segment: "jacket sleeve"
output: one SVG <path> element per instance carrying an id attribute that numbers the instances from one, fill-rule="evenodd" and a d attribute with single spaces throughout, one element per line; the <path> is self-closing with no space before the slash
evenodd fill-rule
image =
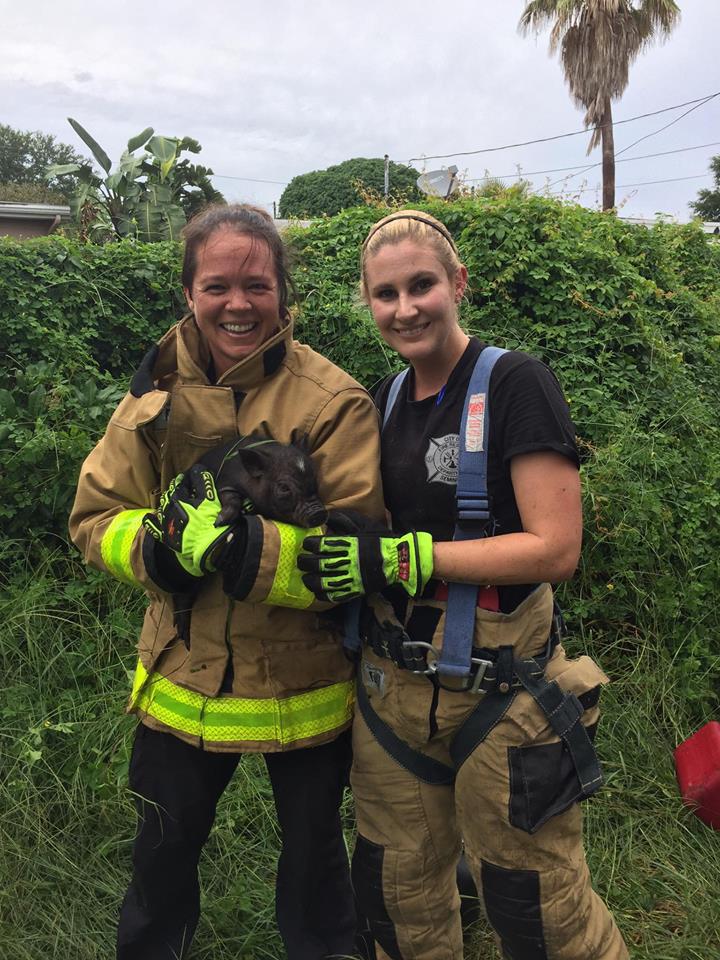
<path id="1" fill-rule="evenodd" d="M 378 412 L 370 396 L 358 386 L 335 395 L 325 406 L 318 417 L 309 437 L 311 454 L 319 480 L 320 498 L 328 509 L 356 510 L 371 519 L 381 521 L 385 519 L 385 512 L 380 471 L 380 433 Z"/>
<path id="2" fill-rule="evenodd" d="M 142 429 L 163 407 L 168 396 L 160 391 L 153 391 L 140 399 L 127 394 L 113 415 L 104 435 L 82 465 L 75 499 L 69 521 L 70 538 L 83 554 L 86 562 L 124 582 L 157 592 L 157 587 L 147 574 L 142 555 L 143 542 L 146 534 L 142 524 L 143 515 L 157 506 L 159 494 L 159 475 L 158 452 L 152 440 L 152 431 Z"/>

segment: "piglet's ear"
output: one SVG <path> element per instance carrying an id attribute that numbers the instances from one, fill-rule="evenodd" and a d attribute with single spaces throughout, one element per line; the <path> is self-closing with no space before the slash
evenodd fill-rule
<path id="1" fill-rule="evenodd" d="M 245 470 L 252 478 L 257 479 L 261 477 L 266 471 L 267 466 L 265 457 L 259 449 L 238 448 L 237 454 L 240 459 Z"/>
<path id="2" fill-rule="evenodd" d="M 290 437 L 290 444 L 297 448 L 306 454 L 310 455 L 310 445 L 308 433 L 297 428 L 293 428 Z"/>

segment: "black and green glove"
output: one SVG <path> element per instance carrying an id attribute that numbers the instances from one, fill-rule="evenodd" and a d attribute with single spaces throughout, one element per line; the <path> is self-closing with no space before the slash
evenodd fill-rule
<path id="1" fill-rule="evenodd" d="M 161 498 L 158 512 L 146 514 L 143 520 L 144 527 L 157 542 L 170 549 L 185 573 L 197 579 L 216 570 L 218 557 L 233 539 L 236 533 L 234 526 L 215 524 L 222 507 L 212 474 L 196 464 L 189 471 L 174 478 Z"/>
<path id="2" fill-rule="evenodd" d="M 303 581 L 319 600 L 342 602 L 366 594 L 376 593 L 391 585 L 400 584 L 412 598 L 420 596 L 433 573 L 433 540 L 429 533 L 412 531 L 402 536 L 363 534 L 349 536 L 328 534 L 322 537 L 306 537 L 303 543 L 304 553 L 298 557 L 297 565 L 304 572 Z"/>

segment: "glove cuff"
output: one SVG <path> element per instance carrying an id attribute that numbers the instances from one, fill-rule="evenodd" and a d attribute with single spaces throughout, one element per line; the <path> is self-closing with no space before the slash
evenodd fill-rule
<path id="1" fill-rule="evenodd" d="M 171 549 L 155 539 L 146 531 L 142 545 L 142 557 L 146 572 L 155 585 L 162 591 L 168 593 L 186 593 L 193 592 L 196 588 L 200 578 L 192 575 L 185 570 L 179 562 L 176 554 Z"/>
<path id="2" fill-rule="evenodd" d="M 223 573 L 223 591 L 231 598 L 241 601 L 247 600 L 257 581 L 263 554 L 264 534 L 262 521 L 256 515 L 248 515 L 239 520 L 234 527 L 232 540 L 224 545 L 219 555 L 212 558 L 215 567 Z"/>
<path id="3" fill-rule="evenodd" d="M 399 539 L 396 543 L 405 545 L 407 553 L 404 557 L 398 549 L 398 581 L 409 595 L 414 598 L 420 597 L 433 572 L 433 539 L 429 533 L 420 531 L 413 531 Z"/>

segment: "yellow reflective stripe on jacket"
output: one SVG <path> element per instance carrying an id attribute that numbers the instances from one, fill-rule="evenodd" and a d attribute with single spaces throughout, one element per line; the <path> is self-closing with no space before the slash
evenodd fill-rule
<path id="1" fill-rule="evenodd" d="M 306 536 L 322 535 L 323 530 L 319 527 L 306 529 L 279 522 L 273 521 L 280 536 L 280 550 L 272 586 L 264 603 L 294 608 L 305 609 L 315 601 L 315 595 L 306 588 L 301 578 L 302 574 L 296 566 L 296 559 L 301 550 L 302 543 Z"/>
<path id="2" fill-rule="evenodd" d="M 109 572 L 118 579 L 134 586 L 142 586 L 134 574 L 130 559 L 132 547 L 137 533 L 142 524 L 142 520 L 147 510 L 124 510 L 114 518 L 108 527 L 102 539 L 101 546 L 101 553 L 102 559 Z"/>
<path id="3" fill-rule="evenodd" d="M 206 742 L 229 743 L 248 741 L 277 742 L 285 745 L 344 727 L 351 719 L 354 693 L 352 681 L 341 682 L 282 699 L 226 697 L 211 698 L 179 686 L 157 673 L 148 674 L 142 663 L 138 661 L 131 697 L 131 707 L 151 716 L 171 728 L 201 738 Z"/>

